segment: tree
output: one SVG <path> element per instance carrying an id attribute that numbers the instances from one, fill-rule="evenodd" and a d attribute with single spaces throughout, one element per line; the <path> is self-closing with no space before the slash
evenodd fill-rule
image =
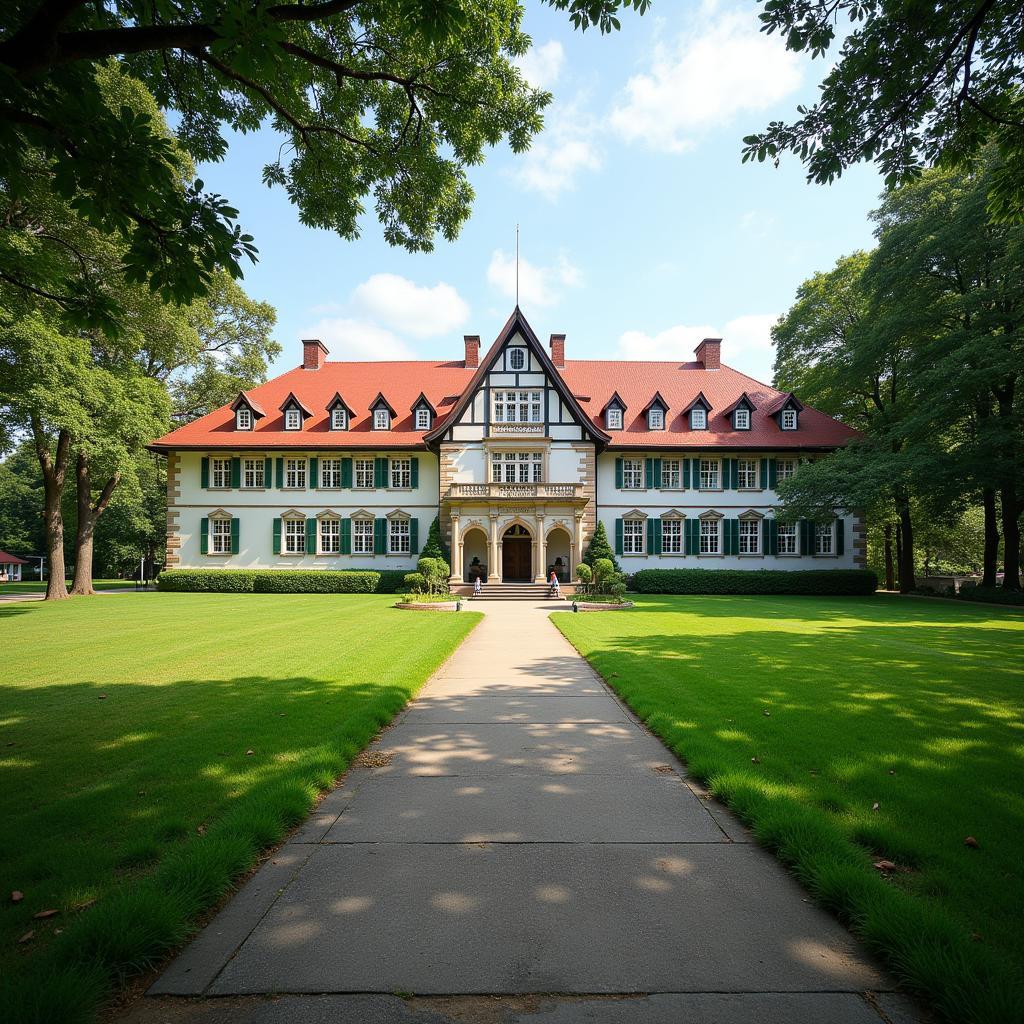
<path id="1" fill-rule="evenodd" d="M 0 549 L 22 556 L 33 554 L 43 550 L 45 544 L 40 511 L 43 505 L 42 484 L 39 466 L 34 449 L 27 442 L 21 442 L 0 464 Z"/>
<path id="2" fill-rule="evenodd" d="M 227 148 L 222 126 L 249 133 L 268 120 L 283 138 L 279 158 L 262 169 L 264 183 L 285 188 L 303 223 L 357 238 L 367 198 L 372 197 L 388 243 L 427 252 L 436 233 L 453 240 L 469 213 L 473 192 L 466 169 L 482 161 L 485 148 L 506 139 L 515 153 L 527 149 L 551 95 L 528 86 L 514 63 L 531 45 L 520 27 L 524 11 L 515 0 L 422 0 L 223 3 L 196 6 L 121 0 L 93 4 L 80 0 L 5 0 L 0 51 L 0 175 L 16 193 L 28 186 L 38 153 L 51 168 L 61 197 L 96 229 L 122 236 L 123 274 L 130 283 L 147 282 L 167 299 L 185 303 L 205 294 L 218 267 L 238 278 L 243 257 L 255 258 L 255 248 L 236 222 L 237 212 L 198 181 L 182 185 L 189 158 L 197 162 L 221 160 Z M 153 93 L 161 109 L 176 113 L 178 150 L 147 111 L 108 103 L 96 71 L 117 61 Z M 621 9 L 646 10 L 651 0 L 545 0 L 569 15 L 577 28 L 618 29 Z M 94 303 L 78 303 L 59 278 L 38 277 L 0 249 L 0 274 L 12 285 L 49 294 L 82 317 L 97 313 Z"/>
<path id="3" fill-rule="evenodd" d="M 615 558 L 614 552 L 609 543 L 603 522 L 599 519 L 584 557 L 583 561 L 593 569 L 598 559 L 610 559 L 615 570 L 619 572 L 619 566 Z"/>
<path id="4" fill-rule="evenodd" d="M 772 122 L 765 131 L 745 138 L 743 159 L 777 160 L 784 151 L 796 154 L 805 165 L 809 181 L 830 182 L 860 161 L 877 161 L 890 188 L 908 182 L 930 165 L 967 168 L 989 141 L 998 149 L 999 165 L 987 188 L 990 211 L 997 220 L 1024 220 L 1024 92 L 1021 87 L 1024 64 L 1024 8 L 1014 0 L 943 0 L 934 4 L 908 6 L 899 0 L 765 0 L 761 21 L 764 31 L 784 35 L 786 48 L 822 58 L 840 36 L 841 50 L 820 85 L 820 99 L 809 107 L 798 107 L 799 119 L 792 123 Z"/>
<path id="5" fill-rule="evenodd" d="M 430 526 L 427 540 L 422 549 L 421 557 L 427 557 L 450 562 L 448 551 L 441 534 L 439 516 L 435 516 Z"/>

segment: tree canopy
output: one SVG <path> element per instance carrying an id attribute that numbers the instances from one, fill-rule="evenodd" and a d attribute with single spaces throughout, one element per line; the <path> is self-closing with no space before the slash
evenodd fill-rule
<path id="1" fill-rule="evenodd" d="M 820 86 L 820 98 L 812 105 L 799 107 L 797 121 L 770 123 L 764 131 L 744 138 L 744 159 L 777 160 L 785 152 L 795 153 L 805 165 L 810 181 L 831 182 L 850 166 L 863 161 L 877 161 L 890 187 L 906 182 L 931 165 L 965 168 L 988 142 L 1000 153 L 987 193 L 990 212 L 998 219 L 1020 221 L 1024 216 L 1024 9 L 1017 0 L 941 0 L 935 3 L 907 3 L 902 0 L 764 0 L 760 18 L 765 32 L 783 35 L 787 49 L 824 58 L 838 42 L 838 52 Z"/>

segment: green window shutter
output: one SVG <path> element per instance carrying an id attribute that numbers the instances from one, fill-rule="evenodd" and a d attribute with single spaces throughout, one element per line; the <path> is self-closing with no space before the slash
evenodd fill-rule
<path id="1" fill-rule="evenodd" d="M 654 460 L 651 458 L 645 458 L 645 486 L 647 489 L 651 489 L 655 486 L 654 481 Z"/>
<path id="2" fill-rule="evenodd" d="M 419 484 L 419 458 L 414 456 L 410 460 L 410 464 L 411 470 L 410 474 L 411 486 L 413 488 L 418 488 Z"/>
<path id="3" fill-rule="evenodd" d="M 615 520 L 615 552 L 618 556 L 623 554 L 623 521 L 620 517 Z"/>
<path id="4" fill-rule="evenodd" d="M 231 519 L 231 554 L 239 554 L 240 528 L 240 519 L 236 517 Z"/>
<path id="5" fill-rule="evenodd" d="M 686 519 L 684 528 L 685 536 L 685 554 L 690 555 L 696 555 L 699 551 L 699 519 Z"/>
<path id="6" fill-rule="evenodd" d="M 353 460 L 350 458 L 343 458 L 341 462 L 341 484 L 343 488 L 352 488 L 353 484 Z"/>
<path id="7" fill-rule="evenodd" d="M 388 471 L 388 458 L 375 458 L 375 487 L 384 488 L 388 485 L 387 475 Z"/>
<path id="8" fill-rule="evenodd" d="M 306 524 L 305 552 L 308 554 L 316 554 L 317 550 L 317 536 L 318 521 L 314 518 L 307 518 Z"/>
<path id="9" fill-rule="evenodd" d="M 620 456 L 615 459 L 615 488 L 621 490 L 623 487 L 623 460 Z"/>
<path id="10" fill-rule="evenodd" d="M 209 534 L 209 518 L 203 517 L 200 523 L 200 548 L 201 554 L 208 554 Z"/>
<path id="11" fill-rule="evenodd" d="M 800 554 L 803 556 L 812 556 L 814 553 L 814 525 L 813 521 L 804 519 L 799 521 L 800 547 Z"/>
<path id="12" fill-rule="evenodd" d="M 844 555 L 844 519 L 839 517 L 836 521 L 836 551 L 837 555 Z"/>
<path id="13" fill-rule="evenodd" d="M 386 542 L 387 520 L 384 518 L 376 518 L 374 521 L 374 554 L 386 554 Z"/>
<path id="14" fill-rule="evenodd" d="M 655 519 L 649 518 L 646 524 L 646 551 L 649 556 L 655 553 Z"/>
<path id="15" fill-rule="evenodd" d="M 686 458 L 681 460 L 682 464 L 682 485 L 684 489 L 689 489 L 691 485 L 690 482 L 690 459 Z"/>
<path id="16" fill-rule="evenodd" d="M 351 554 L 352 544 L 352 523 L 350 519 L 346 518 L 341 520 L 340 528 L 340 554 Z"/>
<path id="17" fill-rule="evenodd" d="M 273 467 L 271 458 L 264 458 L 264 487 L 269 489 L 272 485 L 272 481 Z"/>
<path id="18" fill-rule="evenodd" d="M 653 487 L 660 489 L 662 486 L 662 459 L 656 457 L 653 461 L 653 476 L 654 480 Z"/>
<path id="19" fill-rule="evenodd" d="M 209 457 L 202 457 L 201 462 L 201 486 L 204 490 L 209 488 L 209 477 L 210 461 Z"/>
<path id="20" fill-rule="evenodd" d="M 730 489 L 738 489 L 738 459 L 729 459 L 729 481 L 727 485 Z"/>
<path id="21" fill-rule="evenodd" d="M 284 460 L 281 456 L 275 459 L 276 487 L 279 489 L 283 488 L 284 484 Z"/>
<path id="22" fill-rule="evenodd" d="M 767 555 L 777 555 L 778 551 L 777 535 L 778 529 L 778 522 L 774 519 L 764 519 L 763 548 L 763 553 Z"/>
<path id="23" fill-rule="evenodd" d="M 410 554 L 414 556 L 418 554 L 419 550 L 418 533 L 418 519 L 412 518 L 410 521 Z"/>
<path id="24" fill-rule="evenodd" d="M 273 523 L 273 553 L 280 556 L 281 550 L 282 518 L 274 518 Z"/>
<path id="25" fill-rule="evenodd" d="M 231 486 L 236 489 L 241 487 L 241 460 L 238 456 L 231 459 Z"/>
<path id="26" fill-rule="evenodd" d="M 769 471 L 768 469 L 769 461 L 766 457 L 760 460 L 760 467 L 758 483 L 759 487 L 764 488 L 768 487 L 768 481 Z"/>
<path id="27" fill-rule="evenodd" d="M 319 484 L 319 460 L 316 456 L 309 459 L 309 473 L 308 486 L 312 489 L 318 488 Z"/>
<path id="28" fill-rule="evenodd" d="M 767 485 L 769 489 L 776 489 L 778 481 L 777 477 L 778 463 L 778 459 L 770 459 L 768 465 L 768 481 Z"/>
<path id="29" fill-rule="evenodd" d="M 738 553 L 734 546 L 734 534 L 733 530 L 734 526 L 738 536 L 738 520 L 732 519 L 725 519 L 723 525 L 722 533 L 723 541 L 723 553 L 726 555 L 733 555 Z"/>
<path id="30" fill-rule="evenodd" d="M 661 555 L 663 550 L 662 537 L 662 522 L 660 518 L 653 520 L 654 526 L 654 554 Z"/>

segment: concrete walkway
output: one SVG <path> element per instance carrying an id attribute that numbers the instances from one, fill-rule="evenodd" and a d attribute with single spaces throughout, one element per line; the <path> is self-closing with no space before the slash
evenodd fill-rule
<path id="1" fill-rule="evenodd" d="M 913 1012 L 836 921 L 817 909 L 772 857 L 752 844 L 741 825 L 688 782 L 670 752 L 629 714 L 549 621 L 550 605 L 489 603 L 483 621 L 402 715 L 368 749 L 300 831 L 256 875 L 152 986 L 149 995 L 252 997 L 189 1003 L 180 1019 L 168 1000 L 146 1000 L 129 1019 L 260 1022 L 291 1020 L 569 1022 L 721 1022 L 871 1024 L 913 1021 Z"/>

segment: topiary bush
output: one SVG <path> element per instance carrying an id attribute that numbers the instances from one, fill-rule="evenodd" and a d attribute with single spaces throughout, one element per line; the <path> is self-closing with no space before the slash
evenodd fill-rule
<path id="1" fill-rule="evenodd" d="M 584 558 L 585 562 L 592 567 L 596 567 L 596 562 L 600 559 L 607 559 L 611 561 L 613 568 L 617 571 L 619 567 L 612 548 L 609 542 L 603 521 L 599 519 Z"/>
<path id="2" fill-rule="evenodd" d="M 422 594 L 426 592 L 427 588 L 427 581 L 425 577 L 420 571 L 406 573 L 404 577 L 404 586 L 409 592 L 417 594 Z"/>
<path id="3" fill-rule="evenodd" d="M 877 588 L 877 577 L 873 571 L 860 569 L 804 570 L 721 570 L 699 569 L 644 569 L 632 574 L 632 587 L 637 592 L 655 594 L 763 594 L 798 595 L 872 595 Z"/>
<path id="4" fill-rule="evenodd" d="M 380 582 L 380 573 L 372 571 L 334 570 L 243 570 L 220 569 L 170 569 L 160 574 L 157 589 L 169 592 L 268 593 L 376 593 Z"/>
<path id="5" fill-rule="evenodd" d="M 436 515 L 430 526 L 427 540 L 421 551 L 421 557 L 439 558 L 449 562 L 449 554 L 441 533 L 439 518 Z"/>

